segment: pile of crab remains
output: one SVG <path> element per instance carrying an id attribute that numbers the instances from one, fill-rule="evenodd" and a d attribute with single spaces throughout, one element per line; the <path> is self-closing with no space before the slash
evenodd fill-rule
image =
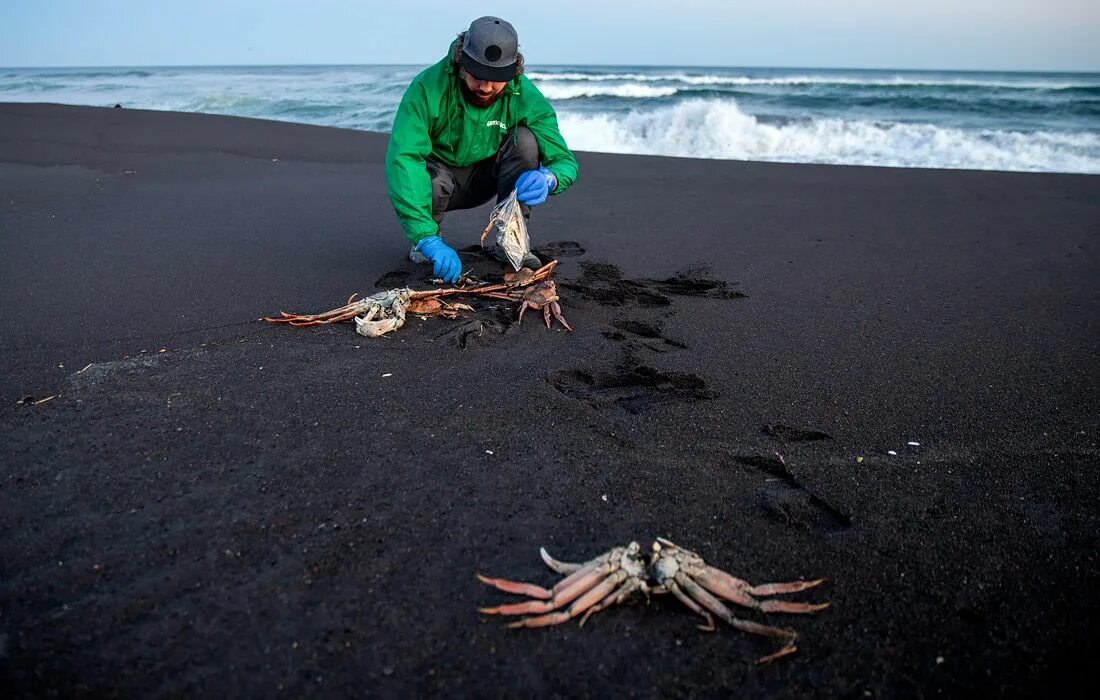
<path id="1" fill-rule="evenodd" d="M 280 317 L 264 317 L 265 321 L 302 327 L 329 324 L 354 319 L 359 334 L 369 337 L 379 337 L 402 327 L 408 313 L 424 318 L 431 317 L 457 318 L 461 312 L 474 312 L 473 307 L 456 300 L 464 296 L 497 299 L 519 302 L 518 322 L 527 309 L 542 310 L 547 329 L 551 327 L 551 315 L 567 330 L 573 330 L 562 316 L 556 286 L 550 276 L 558 261 L 553 261 L 535 270 L 522 267 L 522 263 L 530 252 L 530 244 L 525 221 L 514 190 L 505 200 L 494 208 L 481 238 L 483 248 L 490 231 L 496 230 L 496 246 L 512 265 L 513 271 L 505 272 L 502 283 L 488 284 L 465 274 L 455 286 L 421 291 L 405 288 L 394 289 L 357 300 L 354 293 L 345 305 L 319 314 L 295 314 L 280 312 Z"/>
<path id="2" fill-rule="evenodd" d="M 558 261 L 554 260 L 535 271 L 526 268 L 506 272 L 502 283 L 487 284 L 465 276 L 456 286 L 420 291 L 404 288 L 393 289 L 356 300 L 354 294 L 344 306 L 317 314 L 294 314 L 283 311 L 278 317 L 264 317 L 264 321 L 302 327 L 330 324 L 354 319 L 359 334 L 370 337 L 378 337 L 403 327 L 407 313 L 423 317 L 457 318 L 461 312 L 474 312 L 473 307 L 456 300 L 464 296 L 497 299 L 519 302 L 518 320 L 522 321 L 523 314 L 527 309 L 542 310 L 547 329 L 551 327 L 551 317 L 555 318 L 568 330 L 573 330 L 562 315 L 555 283 L 551 278 L 551 274 Z"/>

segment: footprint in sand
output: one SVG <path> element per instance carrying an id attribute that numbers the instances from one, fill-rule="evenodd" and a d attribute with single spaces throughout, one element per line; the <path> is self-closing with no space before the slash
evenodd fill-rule
<path id="1" fill-rule="evenodd" d="M 802 485 L 788 467 L 785 460 L 774 457 L 762 457 L 755 455 L 736 455 L 732 457 L 736 463 L 769 476 L 759 494 L 758 502 L 769 517 L 785 525 L 815 529 L 820 531 L 833 532 L 848 529 L 853 524 L 849 516 Z"/>
<path id="2" fill-rule="evenodd" d="M 619 408 L 631 414 L 644 413 L 662 404 L 682 402 L 692 403 L 715 398 L 717 393 L 708 389 L 705 380 L 693 373 L 666 372 L 642 365 L 624 364 L 611 372 L 591 372 L 579 369 L 554 371 L 550 376 L 549 381 L 553 387 L 570 398 L 583 401 L 598 409 Z"/>
<path id="3" fill-rule="evenodd" d="M 666 353 L 688 348 L 686 344 L 664 336 L 658 326 L 635 320 L 625 320 L 614 323 L 614 329 L 602 333 L 608 339 L 619 342 L 627 341 L 631 347 L 639 346 L 658 353 Z"/>
<path id="4" fill-rule="evenodd" d="M 742 292 L 731 289 L 738 282 L 728 282 L 706 278 L 699 269 L 691 269 L 672 277 L 663 279 L 626 279 L 618 267 L 609 263 L 581 262 L 583 274 L 576 280 L 558 285 L 578 294 L 583 298 L 602 305 L 613 306 L 634 305 L 644 307 L 658 307 L 671 305 L 671 296 L 687 296 L 720 299 L 736 299 L 748 297 Z"/>
<path id="5" fill-rule="evenodd" d="M 550 260 L 581 256 L 585 253 L 585 249 L 576 242 L 570 241 L 553 241 L 537 247 L 532 248 L 532 252 L 544 262 L 549 262 Z"/>

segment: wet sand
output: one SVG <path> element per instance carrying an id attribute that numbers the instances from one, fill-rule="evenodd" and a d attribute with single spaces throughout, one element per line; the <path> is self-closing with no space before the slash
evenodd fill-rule
<path id="1" fill-rule="evenodd" d="M 8 369 L 0 377 L 0 684 L 10 696 L 351 695 L 770 697 L 1064 696 L 1098 686 L 1087 663 L 1097 654 L 1100 388 L 1100 177 L 768 164 L 579 153 L 581 181 L 534 213 L 529 230 L 538 251 L 561 260 L 556 276 L 573 334 L 487 302 L 465 320 L 413 320 L 387 339 L 362 339 L 349 325 L 297 330 L 256 321 L 278 311 L 317 312 L 392 286 L 427 287 L 426 270 L 411 264 L 382 179 L 386 135 L 226 117 L 41 105 L 0 104 L 0 341 Z M 762 668 L 751 663 L 777 645 L 724 626 L 704 634 L 687 608 L 668 596 L 605 610 L 585 624 L 510 631 L 475 610 L 512 599 L 477 582 L 475 571 L 550 585 L 559 578 L 539 561 L 540 545 L 562 560 L 588 559 L 613 546 L 660 536 L 682 543 L 717 566 L 754 582 L 826 577 L 826 584 L 791 599 L 833 602 L 817 616 L 741 614 L 798 630 L 800 653 Z M 490 276 L 500 269 L 474 249 L 489 211 L 449 213 L 444 233 L 470 266 Z"/>

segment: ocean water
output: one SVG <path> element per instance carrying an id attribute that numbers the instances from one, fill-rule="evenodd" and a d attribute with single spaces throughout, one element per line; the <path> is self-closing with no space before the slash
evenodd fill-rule
<path id="1" fill-rule="evenodd" d="M 1100 173 L 1100 73 L 1020 73 L 734 68 L 530 66 L 527 73 L 554 105 L 567 142 L 578 150 L 742 160 L 1083 173 Z M 0 69 L 0 102 L 45 102 L 228 114 L 387 132 L 405 87 L 422 66 L 266 66 L 262 67 L 169 67 L 93 69 Z"/>

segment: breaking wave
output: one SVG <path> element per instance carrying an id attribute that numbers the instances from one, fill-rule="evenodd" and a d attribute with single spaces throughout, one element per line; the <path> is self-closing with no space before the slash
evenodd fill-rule
<path id="1" fill-rule="evenodd" d="M 807 86 L 820 85 L 884 87 L 903 87 L 907 86 L 949 88 L 954 87 L 975 87 L 1032 90 L 1094 89 L 1100 86 L 1094 82 L 1059 79 L 1042 79 L 1026 78 L 996 79 L 965 77 L 934 77 L 924 78 L 899 75 L 884 75 L 879 77 L 832 75 L 793 75 L 760 77 L 718 74 L 692 74 L 681 72 L 638 73 L 632 72 L 608 73 L 550 72 L 529 71 L 527 75 L 542 87 L 541 83 L 560 82 L 578 83 L 629 82 L 645 83 L 658 82 L 672 82 L 690 86 Z"/>
<path id="2" fill-rule="evenodd" d="M 1100 135 L 1093 132 L 1019 132 L 1006 130 L 949 128 L 926 123 L 907 123 L 815 118 L 769 123 L 741 111 L 732 99 L 710 100 L 694 99 L 663 108 L 619 114 L 559 114 L 563 134 L 571 146 L 580 150 L 720 159 L 966 169 L 1100 173 Z"/>
<path id="3" fill-rule="evenodd" d="M 647 99 L 673 96 L 680 91 L 678 87 L 663 87 L 633 84 L 616 85 L 582 84 L 548 84 L 539 86 L 540 91 L 550 100 L 562 100 L 593 97 L 609 97 Z"/>

